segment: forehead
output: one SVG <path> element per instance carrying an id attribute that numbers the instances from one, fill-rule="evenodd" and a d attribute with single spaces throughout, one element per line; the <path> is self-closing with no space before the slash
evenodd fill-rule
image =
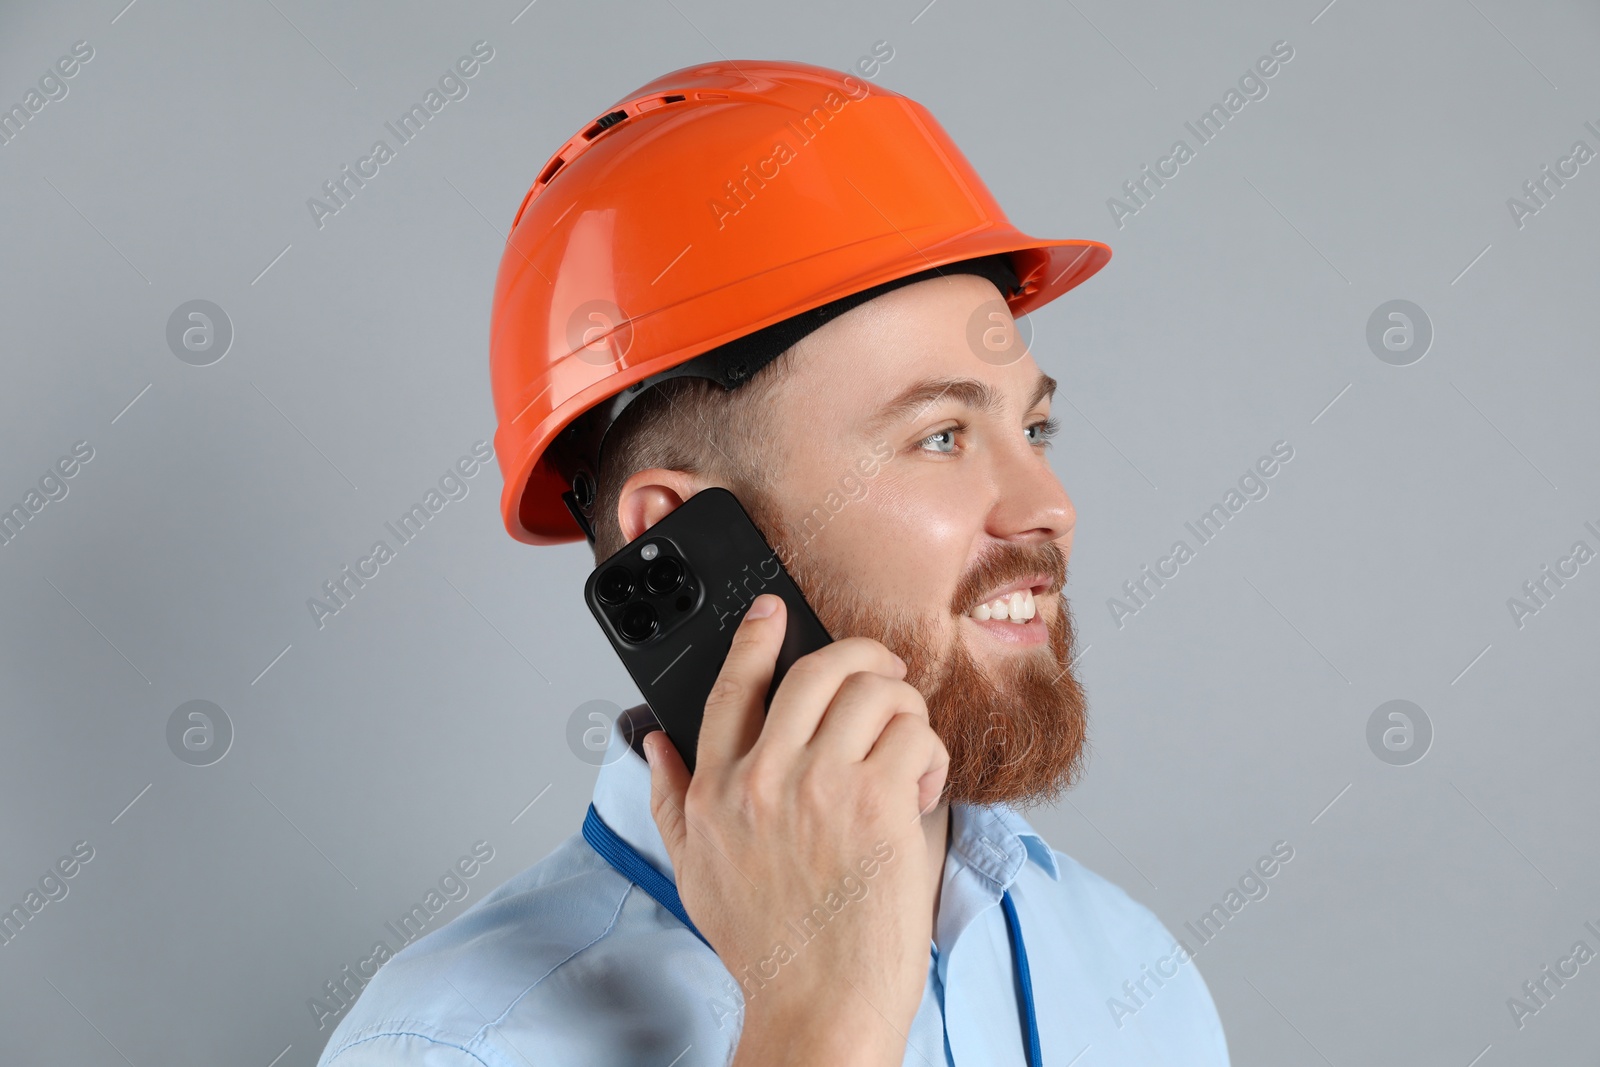
<path id="1" fill-rule="evenodd" d="M 807 335 L 782 358 L 789 362 L 777 415 L 784 420 L 798 412 L 814 427 L 820 420 L 843 432 L 865 428 L 880 410 L 913 385 L 931 379 L 975 379 L 990 387 L 996 395 L 1019 407 L 1030 402 L 1041 375 L 1030 353 L 1004 366 L 984 357 L 983 332 L 1012 321 L 999 292 L 990 281 L 974 274 L 953 274 L 902 286 L 855 307 Z"/>

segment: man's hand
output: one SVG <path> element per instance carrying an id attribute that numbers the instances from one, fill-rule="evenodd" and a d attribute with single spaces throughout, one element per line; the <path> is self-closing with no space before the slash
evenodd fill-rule
<path id="1" fill-rule="evenodd" d="M 652 813 L 669 853 L 684 908 L 744 989 L 746 1011 L 736 1064 L 899 1064 L 926 979 L 933 904 L 927 843 L 920 816 L 938 802 L 948 768 L 948 753 L 929 724 L 923 697 L 904 680 L 906 665 L 878 641 L 856 637 L 839 640 L 794 662 L 762 716 L 786 622 L 782 599 L 767 593 L 756 600 L 740 626 L 706 705 L 693 777 L 665 734 L 655 731 L 644 741 L 652 772 Z"/>

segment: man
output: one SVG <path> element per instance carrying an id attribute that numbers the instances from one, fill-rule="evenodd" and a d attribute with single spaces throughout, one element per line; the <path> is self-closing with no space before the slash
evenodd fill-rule
<path id="1" fill-rule="evenodd" d="M 758 596 L 745 613 L 704 712 L 693 777 L 643 705 L 619 719 L 582 834 L 383 966 L 327 1044 L 323 1064 L 739 1064 L 1227 1064 L 1222 1025 L 1189 953 L 1143 905 L 1044 842 L 1015 809 L 1059 797 L 1081 771 L 1086 717 L 1064 587 L 1076 512 L 1046 458 L 1055 385 L 1017 338 L 1014 318 L 1082 282 L 1110 257 L 1096 241 L 1039 241 L 1013 229 L 948 137 L 914 101 L 803 63 L 724 63 L 679 70 L 638 90 L 575 137 L 545 166 L 518 214 L 498 281 L 491 342 L 507 530 L 536 545 L 588 537 L 602 560 L 708 486 L 725 486 L 746 506 L 836 641 L 794 664 L 763 711 L 787 617 L 779 597 Z"/>

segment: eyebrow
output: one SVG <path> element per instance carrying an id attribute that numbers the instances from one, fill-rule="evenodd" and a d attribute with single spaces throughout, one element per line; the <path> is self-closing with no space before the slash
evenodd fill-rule
<path id="1" fill-rule="evenodd" d="M 936 377 L 924 379 L 911 385 L 872 416 L 867 425 L 869 435 L 876 433 L 932 406 L 947 396 L 964 405 L 992 414 L 997 413 L 1004 403 L 1000 394 L 986 382 L 971 378 Z M 1031 408 L 1056 392 L 1058 382 L 1041 371 L 1027 405 Z"/>

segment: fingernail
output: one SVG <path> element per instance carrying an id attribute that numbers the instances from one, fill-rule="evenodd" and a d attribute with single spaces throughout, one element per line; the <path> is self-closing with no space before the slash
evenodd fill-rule
<path id="1" fill-rule="evenodd" d="M 774 614 L 777 608 L 778 598 L 772 594 L 762 594 L 756 598 L 746 615 L 747 619 L 759 619 L 768 617 Z"/>
<path id="2" fill-rule="evenodd" d="M 642 743 L 644 754 L 647 763 L 653 770 L 654 750 L 653 742 L 654 740 L 653 734 L 646 736 Z"/>

